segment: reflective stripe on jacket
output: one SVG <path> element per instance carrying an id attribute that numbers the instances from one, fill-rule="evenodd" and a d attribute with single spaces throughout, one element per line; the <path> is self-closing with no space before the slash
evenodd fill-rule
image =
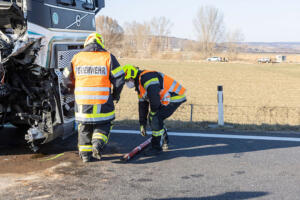
<path id="1" fill-rule="evenodd" d="M 153 71 L 149 71 L 145 70 L 140 74 L 139 79 L 139 100 L 141 101 L 146 98 L 147 94 L 147 89 L 150 85 L 159 84 L 160 84 L 161 88 L 159 95 L 160 96 L 160 100 L 163 105 L 167 105 L 171 102 L 181 102 L 186 100 L 185 95 L 185 93 L 186 89 L 180 84 L 176 81 L 174 80 L 170 77 L 161 73 L 158 74 L 162 77 L 163 82 L 162 84 L 160 83 L 158 78 L 153 78 L 147 81 L 142 85 L 141 77 L 145 74 L 151 72 L 155 72 Z M 178 94 L 176 96 L 172 96 L 172 98 L 170 93 Z"/>
<path id="2" fill-rule="evenodd" d="M 103 104 L 107 106 L 103 107 L 101 106 L 104 106 L 100 104 L 90 105 L 80 105 L 76 104 L 75 111 L 75 115 L 76 121 L 78 121 L 84 123 L 95 123 L 102 122 L 111 121 L 115 119 L 115 114 L 114 107 L 107 104 Z"/>
<path id="3" fill-rule="evenodd" d="M 75 80 L 75 117 L 76 121 L 83 123 L 101 123 L 115 119 L 115 114 L 113 100 L 111 92 L 111 83 L 110 79 L 111 59 L 110 53 L 102 51 L 103 52 L 81 52 L 75 55 L 72 60 L 73 71 Z"/>
<path id="4" fill-rule="evenodd" d="M 140 92 L 138 96 L 139 99 L 143 99 L 147 96 L 147 92 L 146 88 L 143 87 L 141 83 L 141 79 L 142 75 L 143 75 L 150 72 L 154 72 L 155 71 L 150 71 L 146 70 L 142 72 L 139 77 L 139 92 Z"/>
<path id="5" fill-rule="evenodd" d="M 180 102 L 186 99 L 184 94 L 186 90 L 183 86 L 176 81 L 174 80 L 170 77 L 161 73 L 160 74 L 163 79 L 163 88 L 160 93 L 160 97 L 162 104 L 167 105 L 170 103 L 168 102 Z M 171 97 L 170 93 L 174 93 L 178 95 L 178 96 Z"/>
<path id="6" fill-rule="evenodd" d="M 75 100 L 77 104 L 102 104 L 106 103 L 109 97 L 110 93 L 111 83 L 109 78 L 110 72 L 110 53 L 106 52 L 80 52 L 73 57 L 72 62 L 73 69 L 75 80 Z"/>

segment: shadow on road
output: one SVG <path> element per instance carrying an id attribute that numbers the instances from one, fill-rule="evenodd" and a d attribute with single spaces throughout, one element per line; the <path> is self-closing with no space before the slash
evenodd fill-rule
<path id="1" fill-rule="evenodd" d="M 4 128 L 0 129 L 0 156 L 3 155 L 16 155 L 33 154 L 33 153 L 30 149 L 28 144 L 26 142 L 25 138 L 26 130 L 18 129 L 20 128 L 10 127 L 6 127 L 8 128 Z M 64 140 L 60 139 L 62 138 L 57 138 L 57 139 L 49 143 L 40 145 L 40 149 L 37 153 L 48 155 L 52 154 L 56 154 L 64 152 L 77 150 L 77 141 L 75 135 L 74 135 Z"/>
<path id="2" fill-rule="evenodd" d="M 156 156 L 150 157 L 145 157 L 142 152 L 131 160 L 129 162 L 137 164 L 142 164 L 154 162 L 158 162 L 166 160 L 170 160 L 179 157 L 191 157 L 189 158 L 204 156 L 224 154 L 234 154 L 234 157 L 237 158 L 241 157 L 243 153 L 275 149 L 287 148 L 300 146 L 300 142 L 276 141 L 249 140 L 235 139 L 213 138 L 188 137 L 175 136 L 169 136 L 170 142 L 169 146 L 169 150 L 160 154 Z M 146 140 L 146 139 L 141 136 L 137 135 L 114 134 L 114 138 L 117 138 L 118 144 L 122 147 L 128 146 L 131 148 L 126 151 L 128 152 L 136 146 Z"/>
<path id="3" fill-rule="evenodd" d="M 58 154 L 66 152 L 78 152 L 77 141 L 77 132 L 64 140 L 58 138 L 46 144 L 39 145 L 40 149 L 35 153 L 30 149 L 24 138 L 27 131 L 18 128 L 12 127 L 6 128 L 0 129 L 0 156 L 17 155 L 25 155 L 30 154 L 34 155 L 43 157 L 47 155 Z M 107 146 L 104 151 L 104 154 L 109 154 L 111 155 L 120 153 L 119 143 L 118 141 L 114 141 L 110 140 Z M 108 157 L 104 157 L 103 160 L 109 160 L 118 159 L 120 156 L 112 156 Z"/>
<path id="4" fill-rule="evenodd" d="M 144 157 L 142 152 L 131 160 L 130 163 L 141 164 L 173 159 L 179 157 L 196 157 L 212 155 L 227 154 L 233 154 L 237 158 L 242 155 L 242 153 L 275 149 L 295 147 L 300 146 L 300 142 L 274 141 L 249 140 L 233 139 L 205 138 L 169 136 L 170 141 L 169 150 L 157 156 L 151 157 Z M 103 160 L 111 161 L 117 163 L 119 163 L 120 154 L 128 153 L 132 149 L 146 140 L 147 139 L 139 135 L 120 134 L 112 133 L 108 145 L 104 152 Z M 24 138 L 24 131 L 14 128 L 9 128 L 4 131 L 0 130 L 1 139 L 0 142 L 0 156 L 9 155 L 15 155 L 34 154 L 28 147 Z M 59 154 L 65 152 L 71 152 L 78 151 L 77 146 L 77 136 L 75 134 L 65 140 L 59 138 L 47 144 L 42 145 L 40 150 L 38 153 L 45 155 Z"/>
<path id="5" fill-rule="evenodd" d="M 267 192 L 226 192 L 226 193 L 214 196 L 200 197 L 181 198 L 180 197 L 168 198 L 158 199 L 161 200 L 242 200 L 255 198 L 264 196 L 268 194 Z"/>

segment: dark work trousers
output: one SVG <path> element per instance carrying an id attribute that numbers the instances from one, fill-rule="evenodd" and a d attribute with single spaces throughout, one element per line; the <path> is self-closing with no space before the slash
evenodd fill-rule
<path id="1" fill-rule="evenodd" d="M 82 154 L 87 154 L 92 153 L 92 148 L 96 148 L 101 152 L 104 147 L 107 143 L 109 138 L 111 127 L 111 122 L 109 122 L 105 124 L 85 124 L 79 123 L 78 128 L 78 142 L 79 152 Z M 88 148 L 81 148 L 82 146 Z"/>
<path id="2" fill-rule="evenodd" d="M 168 137 L 166 132 L 166 128 L 164 131 L 164 120 L 170 117 L 177 109 L 181 104 L 185 102 L 184 100 L 184 102 L 172 103 L 172 102 L 170 103 L 166 106 L 162 106 L 157 113 L 157 117 L 156 120 L 158 120 L 158 123 L 153 123 L 152 125 L 150 120 L 149 119 L 149 123 L 151 127 L 152 131 L 152 147 L 159 149 L 160 149 L 163 143 L 164 137 Z M 156 136 L 155 136 L 153 132 L 160 132 L 161 136 Z M 162 137 L 162 134 L 163 135 L 165 136 Z"/>
<path id="3" fill-rule="evenodd" d="M 177 109 L 182 103 L 183 103 L 185 102 L 173 103 L 172 102 L 167 105 L 168 106 L 163 106 L 159 109 L 158 114 L 159 123 L 160 129 L 163 129 L 164 127 L 164 120 L 170 117 Z"/>

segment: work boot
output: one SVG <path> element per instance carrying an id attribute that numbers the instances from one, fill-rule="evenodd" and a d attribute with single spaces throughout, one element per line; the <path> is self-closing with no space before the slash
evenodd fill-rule
<path id="1" fill-rule="evenodd" d="M 152 136 L 151 147 L 149 144 L 149 147 L 145 149 L 144 154 L 146 156 L 154 156 L 160 154 L 162 152 L 162 148 L 160 143 L 162 137 L 160 136 L 156 137 Z"/>
<path id="2" fill-rule="evenodd" d="M 153 156 L 158 155 L 162 152 L 162 148 L 160 147 L 161 148 L 156 148 L 152 146 L 151 146 L 147 148 L 146 148 L 144 152 L 144 155 L 147 156 Z"/>
<path id="3" fill-rule="evenodd" d="M 101 154 L 103 147 L 101 146 L 104 146 L 98 143 L 94 143 L 93 146 L 92 153 L 92 157 L 98 160 L 101 160 L 102 155 Z"/>
<path id="4" fill-rule="evenodd" d="M 102 154 L 101 156 L 101 152 L 96 148 L 93 148 L 92 153 L 92 157 L 98 160 L 101 160 Z"/>
<path id="5" fill-rule="evenodd" d="M 91 162 L 91 153 L 86 153 L 83 152 L 79 153 L 80 157 L 84 163 L 89 162 Z"/>
<path id="6" fill-rule="evenodd" d="M 169 142 L 168 135 L 166 130 L 165 128 L 165 132 L 162 137 L 163 137 L 163 141 L 162 148 L 164 150 L 168 150 L 168 146 Z"/>

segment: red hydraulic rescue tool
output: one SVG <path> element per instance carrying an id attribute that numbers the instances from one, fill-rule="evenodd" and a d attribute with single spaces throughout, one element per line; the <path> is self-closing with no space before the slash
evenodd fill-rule
<path id="1" fill-rule="evenodd" d="M 127 161 L 129 160 L 134 156 L 141 151 L 151 143 L 151 139 L 152 139 L 151 137 L 144 142 L 136 147 L 130 152 L 124 155 L 121 159 L 123 161 Z"/>

